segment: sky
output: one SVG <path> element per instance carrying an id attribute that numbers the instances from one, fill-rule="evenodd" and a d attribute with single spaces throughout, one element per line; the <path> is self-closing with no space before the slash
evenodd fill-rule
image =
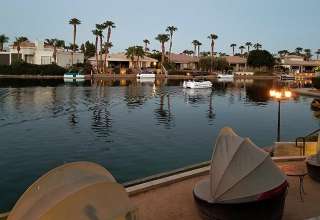
<path id="1" fill-rule="evenodd" d="M 264 49 L 274 52 L 285 49 L 292 51 L 297 47 L 308 48 L 314 51 L 320 47 L 320 15 L 318 11 L 320 4 L 320 0 L 199 0 L 195 1 L 187 0 L 134 0 L 36 0 L 12 0 L 1 2 L 0 11 L 0 34 L 6 34 L 12 42 L 16 36 L 25 36 L 32 40 L 43 40 L 47 38 L 59 38 L 68 42 L 72 42 L 72 28 L 67 21 L 74 16 L 83 22 L 78 28 L 77 45 L 87 40 L 95 41 L 91 31 L 95 28 L 95 24 L 110 20 L 114 21 L 117 27 L 113 31 L 111 40 L 114 46 L 111 50 L 116 53 L 134 45 L 143 45 L 143 39 L 149 39 L 151 43 L 150 48 L 160 50 L 160 44 L 154 39 L 157 34 L 164 33 L 167 26 L 172 25 L 179 27 L 173 38 L 173 51 L 180 52 L 186 49 L 192 50 L 192 40 L 199 40 L 203 45 L 201 50 L 209 52 L 210 42 L 207 36 L 211 33 L 215 33 L 219 37 L 216 42 L 216 51 L 221 52 L 231 53 L 230 43 L 236 43 L 238 47 L 248 41 L 262 44 Z"/>

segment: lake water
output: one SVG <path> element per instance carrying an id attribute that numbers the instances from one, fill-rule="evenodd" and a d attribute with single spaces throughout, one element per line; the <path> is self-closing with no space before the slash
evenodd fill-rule
<path id="1" fill-rule="evenodd" d="M 269 98 L 269 90 L 274 87 L 297 86 L 272 80 L 254 80 L 230 82 L 214 82 L 214 90 L 182 90 L 180 81 L 145 82 L 141 83 L 134 81 L 99 81 L 74 84 L 56 80 L 47 81 L 21 80 L 8 80 L 0 79 L 0 133 L 1 139 L 0 148 L 1 152 L 0 167 L 0 211 L 9 210 L 26 188 L 45 172 L 59 165 L 73 161 L 94 161 L 106 167 L 120 182 L 124 182 L 193 164 L 209 160 L 211 155 L 214 141 L 220 129 L 225 126 L 232 126 L 240 135 L 250 137 L 259 146 L 270 146 L 276 138 L 277 103 Z M 281 104 L 281 140 L 294 140 L 298 136 L 304 135 L 319 127 L 319 120 L 310 109 L 312 98 L 299 96 Z"/>

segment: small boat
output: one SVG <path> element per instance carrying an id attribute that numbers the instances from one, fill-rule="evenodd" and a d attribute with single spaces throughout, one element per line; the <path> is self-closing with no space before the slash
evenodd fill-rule
<path id="1" fill-rule="evenodd" d="M 84 79 L 85 77 L 85 75 L 81 72 L 83 71 L 70 71 L 64 74 L 64 79 Z"/>
<path id="2" fill-rule="evenodd" d="M 234 77 L 234 73 L 231 71 L 227 71 L 229 72 L 219 74 L 216 76 L 220 79 L 233 79 Z"/>
<path id="3" fill-rule="evenodd" d="M 280 80 L 295 80 L 296 79 L 294 75 L 285 74 L 281 74 L 283 75 L 280 75 Z"/>
<path id="4" fill-rule="evenodd" d="M 144 78 L 155 78 L 156 76 L 152 71 L 144 70 L 142 71 L 137 74 L 137 78 L 141 78 L 139 79 Z"/>
<path id="5" fill-rule="evenodd" d="M 183 88 L 195 89 L 199 89 L 212 88 L 212 83 L 209 81 L 197 81 L 191 80 L 193 81 L 184 81 L 183 84 Z"/>

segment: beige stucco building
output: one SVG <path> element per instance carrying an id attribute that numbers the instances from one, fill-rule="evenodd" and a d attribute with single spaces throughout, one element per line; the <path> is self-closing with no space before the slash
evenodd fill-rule
<path id="1" fill-rule="evenodd" d="M 46 45 L 42 42 L 35 42 L 25 41 L 20 44 L 20 55 L 22 60 L 28 63 L 33 64 L 41 65 L 50 64 L 54 62 L 54 56 L 53 58 L 54 51 L 54 47 Z M 72 55 L 71 51 L 67 51 L 62 48 L 57 48 L 56 60 L 57 65 L 63 67 L 67 67 L 71 66 L 72 62 Z M 8 52 L 4 52 L 0 53 L 2 64 L 6 64 L 8 65 L 18 59 L 18 51 L 16 46 L 11 45 Z M 73 64 L 80 63 L 84 63 L 84 54 L 80 52 L 75 52 L 73 55 Z"/>

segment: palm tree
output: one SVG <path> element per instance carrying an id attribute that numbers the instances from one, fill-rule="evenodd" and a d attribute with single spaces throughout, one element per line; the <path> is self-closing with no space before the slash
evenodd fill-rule
<path id="1" fill-rule="evenodd" d="M 99 73 L 98 62 L 99 62 L 98 59 L 98 44 L 99 36 L 102 34 L 100 30 L 96 29 L 94 30 L 92 30 L 93 36 L 94 34 L 96 38 L 95 41 L 95 48 L 96 52 L 95 50 L 96 63 L 97 73 Z"/>
<path id="2" fill-rule="evenodd" d="M 63 40 L 59 40 L 59 39 L 54 38 L 52 39 L 45 39 L 45 44 L 53 47 L 53 61 L 54 59 L 53 63 L 57 64 L 57 48 L 64 48 L 65 46 L 65 42 Z"/>
<path id="3" fill-rule="evenodd" d="M 73 26 L 73 45 L 77 44 L 76 43 L 77 26 L 78 25 L 82 24 L 81 23 L 81 21 L 80 20 L 76 18 L 73 18 L 69 20 L 69 24 Z M 73 61 L 74 57 L 73 58 L 75 50 L 75 49 L 73 46 L 72 51 L 71 55 L 72 54 L 71 58 L 72 56 L 71 61 L 72 65 L 73 65 Z"/>
<path id="4" fill-rule="evenodd" d="M 252 45 L 252 43 L 251 42 L 247 42 L 246 41 L 245 46 L 247 46 L 247 52 L 249 53 L 250 52 L 250 48 Z"/>
<path id="5" fill-rule="evenodd" d="M 218 37 L 216 34 L 213 33 L 208 36 L 208 37 L 211 41 L 211 69 L 210 67 L 212 73 L 213 70 L 214 56 L 214 54 L 215 40 L 219 38 Z"/>
<path id="6" fill-rule="evenodd" d="M 190 50 L 186 50 L 188 49 L 184 50 L 182 53 L 187 55 L 191 55 L 194 54 L 194 51 Z"/>
<path id="7" fill-rule="evenodd" d="M 315 52 L 317 56 L 317 61 L 319 59 L 320 51 L 320 49 L 319 49 Z"/>
<path id="8" fill-rule="evenodd" d="M 18 54 L 18 59 L 20 60 L 21 58 L 20 57 L 21 43 L 28 40 L 28 38 L 26 37 L 20 36 L 22 37 L 16 37 L 14 44 L 16 46 Z"/>
<path id="9" fill-rule="evenodd" d="M 145 54 L 145 52 L 142 46 L 136 46 L 135 49 L 135 54 L 137 58 L 138 67 L 140 68 L 140 58 L 143 58 Z"/>
<path id="10" fill-rule="evenodd" d="M 262 47 L 263 46 L 259 43 L 257 43 L 252 46 L 257 50 L 261 49 Z"/>
<path id="11" fill-rule="evenodd" d="M 229 46 L 231 47 L 233 52 L 233 57 L 235 53 L 235 47 L 238 46 L 234 43 L 233 43 Z"/>
<path id="12" fill-rule="evenodd" d="M 171 57 L 172 45 L 173 37 L 174 31 L 175 33 L 178 29 L 177 27 L 173 26 L 169 26 L 166 28 L 166 32 L 169 32 L 170 38 L 169 53 L 169 61 L 171 61 Z"/>
<path id="13" fill-rule="evenodd" d="M 1 36 L 0 34 L 0 51 L 3 51 L 4 44 L 8 42 L 9 41 L 9 37 L 5 36 L 7 35 L 2 34 Z"/>
<path id="14" fill-rule="evenodd" d="M 303 48 L 301 47 L 297 47 L 295 50 L 295 51 L 299 56 L 303 50 Z"/>
<path id="15" fill-rule="evenodd" d="M 282 57 L 288 54 L 290 52 L 287 50 L 281 50 L 279 52 L 278 50 L 278 54 L 281 56 L 279 57 Z"/>
<path id="16" fill-rule="evenodd" d="M 198 41 L 197 47 L 198 49 L 198 58 L 200 55 L 200 48 L 202 45 L 202 43 Z"/>
<path id="17" fill-rule="evenodd" d="M 193 57 L 194 56 L 195 57 L 197 53 L 197 48 L 200 42 L 197 40 L 193 40 L 192 42 L 194 49 Z"/>
<path id="18" fill-rule="evenodd" d="M 112 49 L 113 45 L 112 42 L 105 42 L 104 44 L 105 58 L 105 67 L 109 66 L 107 64 L 107 57 L 109 53 L 111 47 Z"/>
<path id="19" fill-rule="evenodd" d="M 149 51 L 148 44 L 149 46 L 150 42 L 148 39 L 144 39 L 143 41 L 145 46 L 144 51 L 145 49 L 145 52 Z"/>
<path id="20" fill-rule="evenodd" d="M 161 45 L 162 56 L 161 57 L 161 65 L 165 64 L 164 63 L 165 57 L 165 43 L 169 41 L 170 38 L 168 34 L 159 34 L 155 39 L 159 41 Z"/>
<path id="21" fill-rule="evenodd" d="M 132 46 L 126 49 L 126 54 L 127 58 L 129 58 L 132 62 L 134 66 L 135 69 L 137 67 L 136 63 L 137 65 L 138 63 L 138 68 L 140 68 L 140 66 L 139 62 L 140 58 L 144 57 L 145 53 L 145 52 L 142 46 Z"/>
<path id="22" fill-rule="evenodd" d="M 305 55 L 306 60 L 310 60 L 311 56 L 312 58 L 311 49 L 304 49 Z"/>
<path id="23" fill-rule="evenodd" d="M 246 47 L 242 45 L 242 46 L 239 47 L 240 51 L 240 54 L 243 55 L 243 52 L 245 48 Z"/>
<path id="24" fill-rule="evenodd" d="M 112 43 L 110 42 L 112 29 L 115 28 L 116 28 L 116 26 L 114 22 L 112 21 L 106 21 L 105 23 L 104 21 L 104 25 L 103 23 L 105 29 L 107 29 L 107 44 L 108 44 Z M 106 68 L 107 64 L 107 57 L 109 53 L 109 47 L 107 47 L 105 53 L 104 67 Z"/>
<path id="25" fill-rule="evenodd" d="M 100 56 L 99 67 L 101 72 L 103 72 L 103 65 L 104 67 L 103 62 L 103 39 L 104 35 L 103 37 L 103 32 L 105 28 L 105 25 L 103 24 L 96 24 L 96 29 L 99 30 L 100 47 Z"/>

